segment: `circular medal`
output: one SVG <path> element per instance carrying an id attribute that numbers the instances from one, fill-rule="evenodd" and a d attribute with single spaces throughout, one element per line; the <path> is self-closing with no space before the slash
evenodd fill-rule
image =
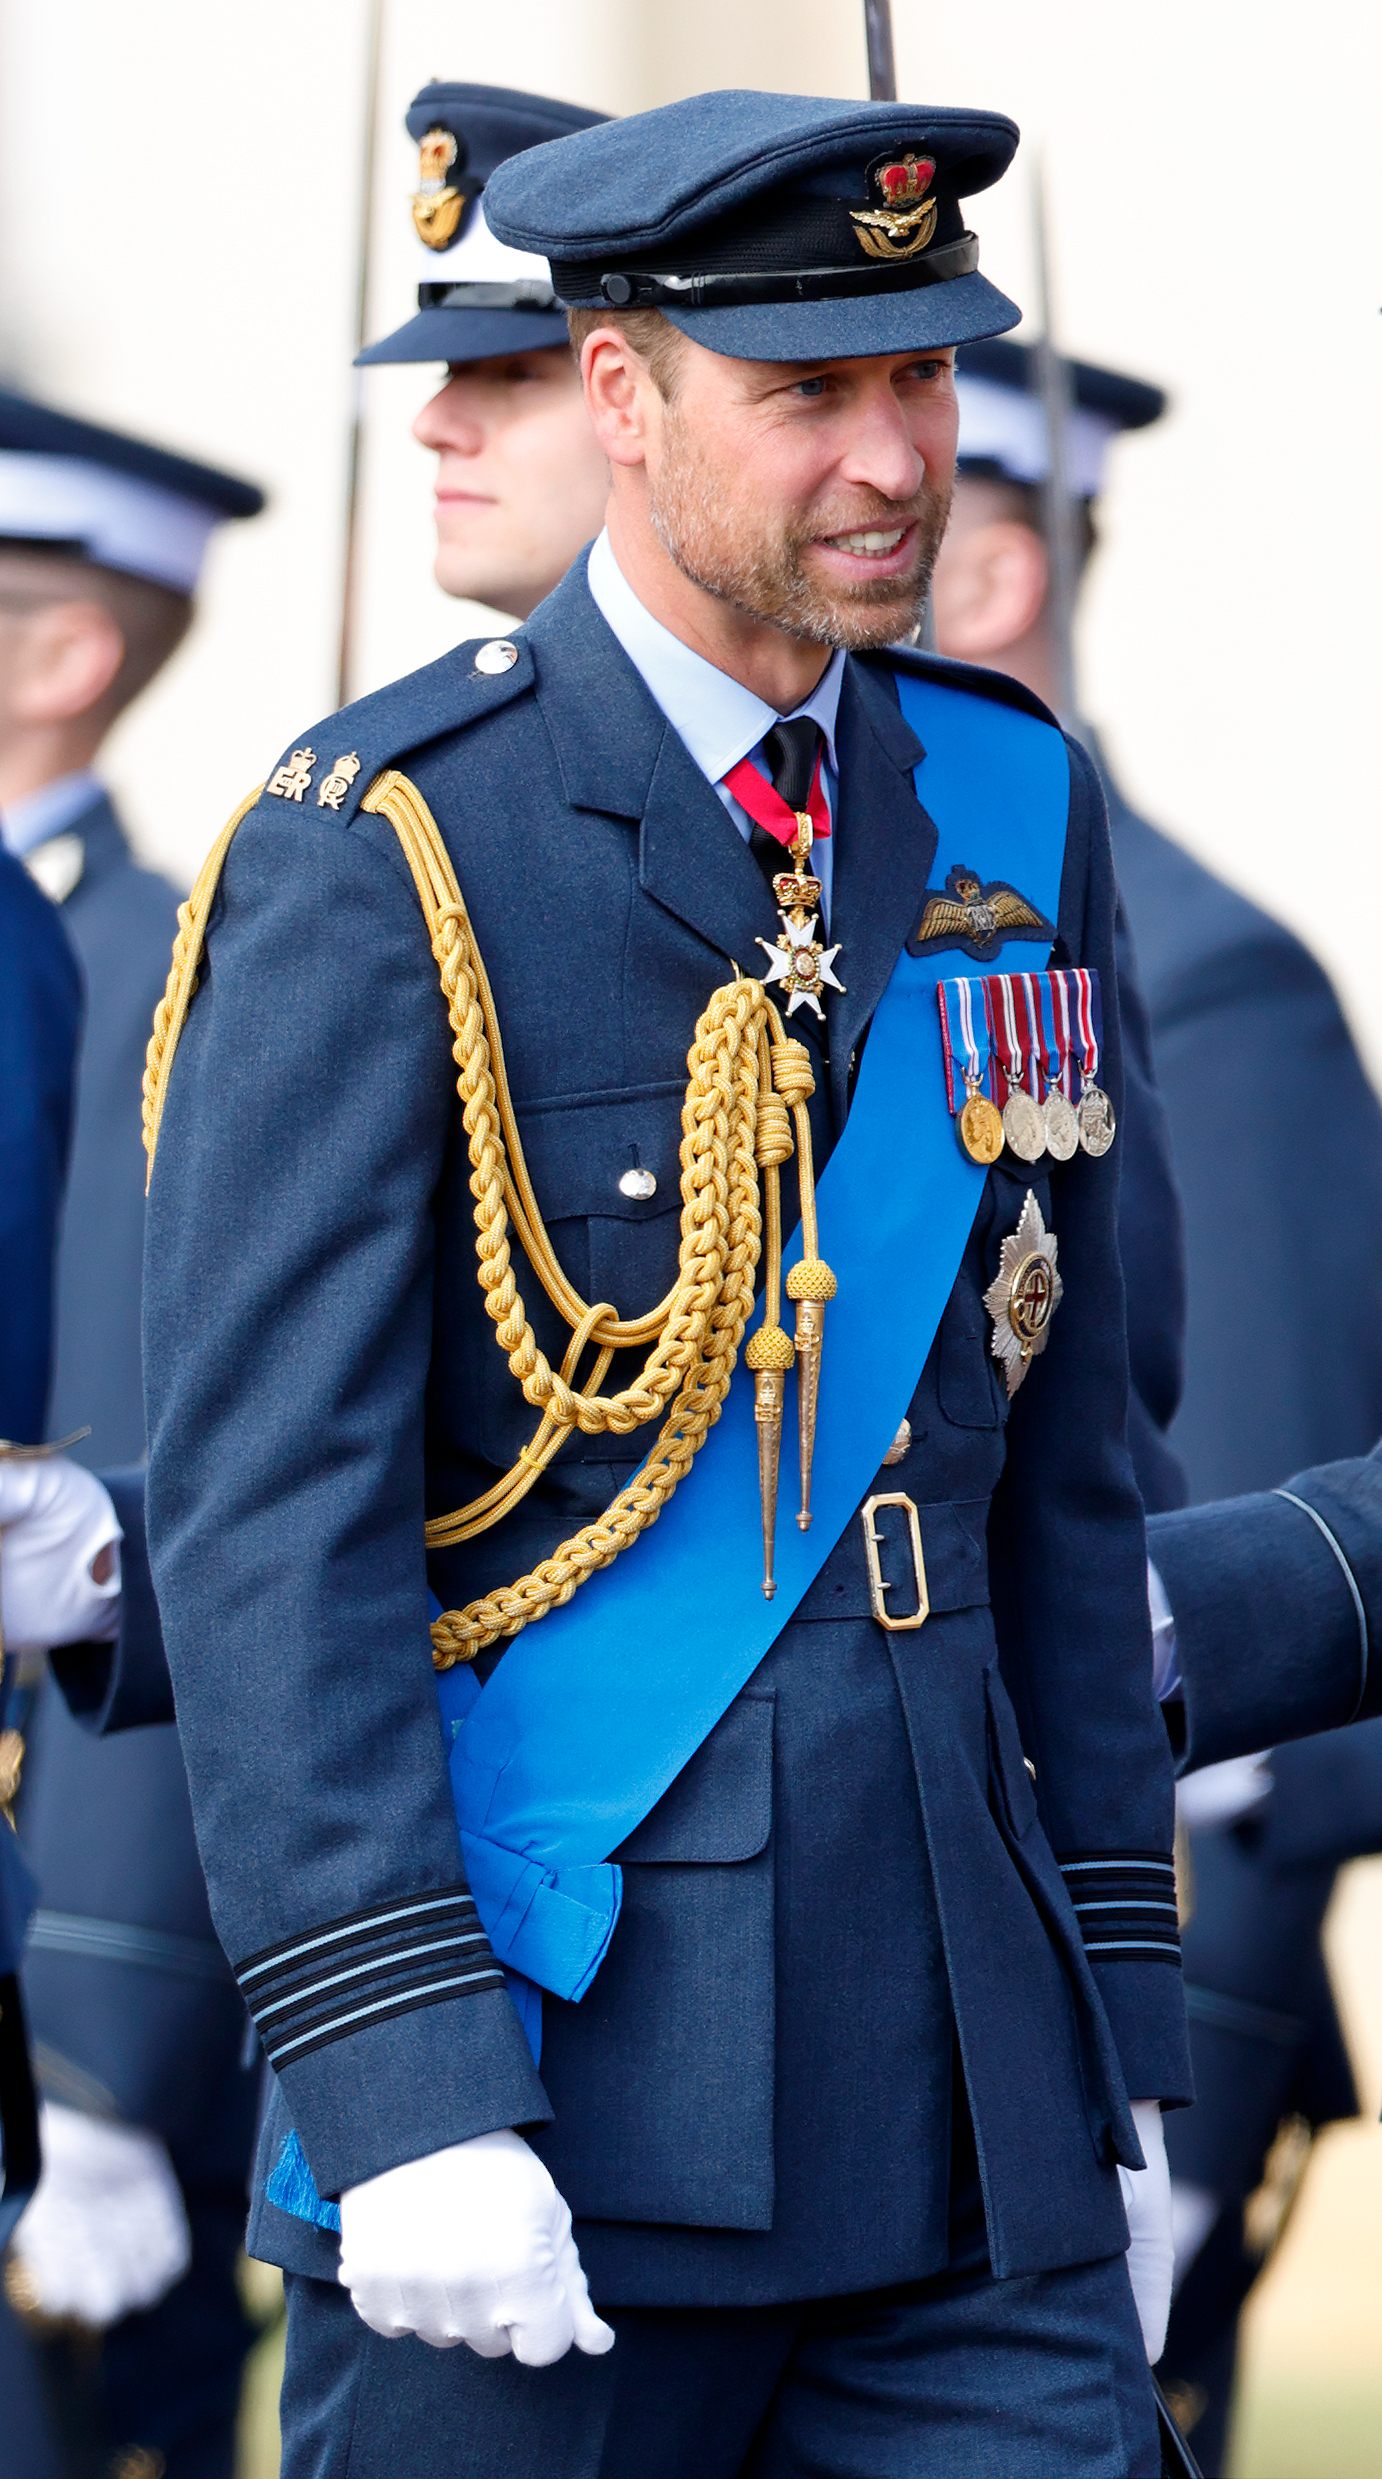
<path id="1" fill-rule="evenodd" d="M 986 1167 L 997 1161 L 1003 1150 L 1005 1139 L 1004 1120 L 992 1102 L 984 1095 L 976 1092 L 969 1095 L 959 1116 L 958 1130 L 962 1146 L 971 1160 Z"/>
<path id="2" fill-rule="evenodd" d="M 1057 1085 L 1047 1096 L 1043 1108 L 1047 1149 L 1056 1160 L 1064 1162 L 1072 1158 L 1079 1144 L 1079 1127 L 1075 1109 Z"/>
<path id="3" fill-rule="evenodd" d="M 1007 1304 L 1008 1321 L 1026 1359 L 1043 1347 L 1046 1334 L 1057 1300 L 1056 1276 L 1049 1258 L 1042 1251 L 1034 1251 L 1021 1260 L 1011 1276 Z"/>
<path id="4" fill-rule="evenodd" d="M 1046 1126 L 1041 1110 L 1031 1095 L 1022 1088 L 1018 1087 L 1011 1091 L 1004 1108 L 1002 1122 L 1007 1144 L 1018 1158 L 1030 1164 L 1036 1162 L 1046 1149 Z"/>
<path id="5" fill-rule="evenodd" d="M 1103 1156 L 1112 1145 L 1116 1131 L 1114 1113 L 1108 1097 L 1094 1082 L 1086 1082 L 1078 1106 L 1079 1143 L 1086 1152 L 1095 1157 Z"/>

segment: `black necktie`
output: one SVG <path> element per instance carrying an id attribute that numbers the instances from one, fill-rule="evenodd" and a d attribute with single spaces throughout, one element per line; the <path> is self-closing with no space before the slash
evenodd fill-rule
<path id="1" fill-rule="evenodd" d="M 821 726 L 810 716 L 800 716 L 778 722 L 767 732 L 761 745 L 768 762 L 772 785 L 790 809 L 806 810 L 822 738 Z M 773 877 L 792 867 L 791 853 L 759 824 L 751 824 L 750 848 L 770 887 Z"/>

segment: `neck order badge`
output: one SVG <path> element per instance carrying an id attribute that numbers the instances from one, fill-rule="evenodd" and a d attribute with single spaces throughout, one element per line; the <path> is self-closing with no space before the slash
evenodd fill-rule
<path id="1" fill-rule="evenodd" d="M 571 2000 L 586 1993 L 618 1921 L 622 1878 L 608 1856 L 650 1811 L 752 1674 L 833 1549 L 894 1439 L 931 1346 L 981 1196 L 985 1172 L 955 1146 L 937 1027 L 936 983 L 965 962 L 952 952 L 900 959 L 873 1021 L 852 1109 L 818 1190 L 822 1250 L 839 1277 L 822 1377 L 811 1531 L 785 1528 L 773 1605 L 761 1593 L 754 1388 L 739 1378 L 686 1483 L 664 1509 L 655 1531 L 568 1603 L 516 1637 L 484 1690 L 464 1667 L 442 1673 L 438 1685 L 469 1882 L 496 1953 L 512 1972 Z M 1019 877 L 1051 920 L 1057 913 L 1069 793 L 1068 758 L 1059 732 L 1029 715 L 904 674 L 897 680 L 902 711 L 927 750 L 915 783 L 940 836 L 935 871 L 978 853 L 989 876 Z M 881 1365 L 876 1342 L 878 1300 L 888 1301 L 890 1350 Z M 536 2049 L 538 2008 L 523 2006 Z M 783 1263 L 800 1256 L 799 1234 Z"/>

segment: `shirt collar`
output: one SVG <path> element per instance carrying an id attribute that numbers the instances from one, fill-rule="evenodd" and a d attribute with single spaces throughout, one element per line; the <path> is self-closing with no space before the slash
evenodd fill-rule
<path id="1" fill-rule="evenodd" d="M 620 570 L 605 530 L 590 551 L 587 575 L 592 598 L 661 709 L 710 783 L 718 783 L 784 717 L 773 707 L 686 645 L 647 610 Z M 837 776 L 835 734 L 844 663 L 844 651 L 837 649 L 811 696 L 791 713 L 815 719 L 824 734 L 828 767 Z"/>
<path id="2" fill-rule="evenodd" d="M 81 769 L 62 776 L 6 805 L 0 816 L 0 840 L 11 854 L 20 858 L 74 825 L 82 815 L 104 797 L 102 787 L 92 770 Z"/>

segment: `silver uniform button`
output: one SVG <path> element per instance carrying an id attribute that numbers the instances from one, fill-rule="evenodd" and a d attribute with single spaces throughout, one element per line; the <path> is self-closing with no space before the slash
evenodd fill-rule
<path id="1" fill-rule="evenodd" d="M 518 661 L 518 650 L 512 642 L 504 640 L 495 640 L 487 643 L 479 648 L 474 659 L 474 667 L 477 672 L 489 675 L 503 674 Z"/>
<path id="2" fill-rule="evenodd" d="M 655 1175 L 645 1167 L 634 1167 L 625 1172 L 617 1182 L 621 1193 L 628 1198 L 642 1201 L 650 1198 L 656 1193 L 657 1183 Z"/>

